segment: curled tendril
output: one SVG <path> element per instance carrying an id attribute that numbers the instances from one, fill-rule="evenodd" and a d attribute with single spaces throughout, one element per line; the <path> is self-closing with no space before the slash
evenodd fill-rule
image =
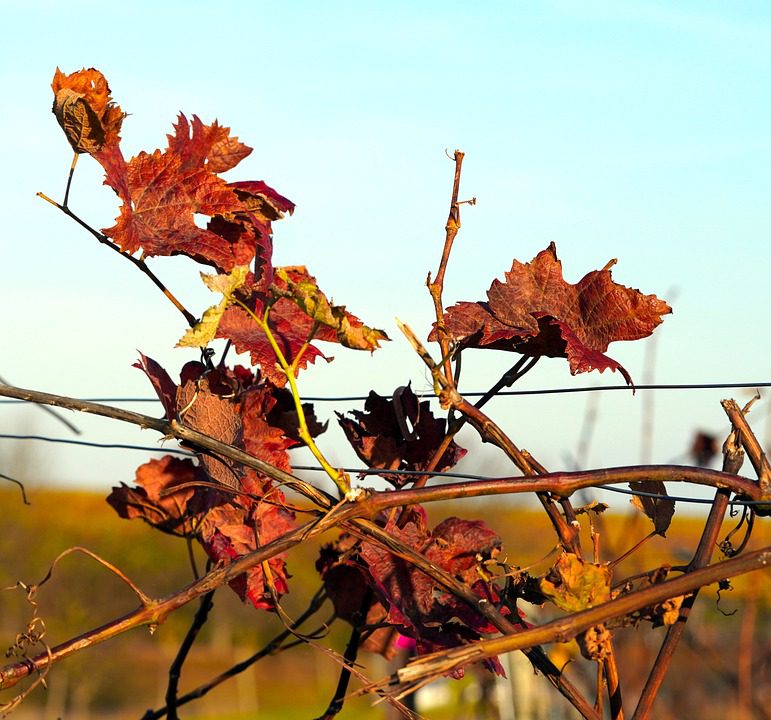
<path id="1" fill-rule="evenodd" d="M 15 657 L 25 664 L 29 666 L 30 673 L 39 672 L 38 677 L 26 688 L 10 700 L 0 706 L 0 716 L 5 716 L 21 704 L 26 697 L 39 685 L 46 687 L 46 677 L 51 665 L 51 650 L 49 646 L 44 640 L 46 633 L 46 626 L 45 622 L 38 612 L 39 608 L 35 598 L 39 585 L 35 584 L 30 585 L 21 581 L 17 581 L 16 585 L 5 590 L 22 590 L 26 595 L 26 600 L 32 609 L 32 615 L 25 628 L 17 634 L 13 644 L 5 650 L 5 654 L 7 658 Z M 41 671 L 28 657 L 31 650 L 42 646 L 49 659 Z"/>
<path id="2" fill-rule="evenodd" d="M 744 506 L 741 518 L 735 527 L 728 534 L 724 540 L 720 542 L 718 546 L 722 553 L 728 558 L 733 557 L 741 553 L 747 545 L 751 536 L 754 524 L 754 519 L 755 513 L 751 508 Z M 738 547 L 734 547 L 733 543 L 731 539 L 742 527 L 746 523 L 747 527 L 745 533 Z"/>
<path id="3" fill-rule="evenodd" d="M 730 579 L 726 579 L 719 581 L 718 586 L 716 607 L 721 614 L 726 617 L 729 617 L 736 614 L 738 610 L 736 609 L 729 611 L 725 611 L 720 607 L 721 597 L 721 592 L 726 591 L 733 591 L 733 587 L 730 583 Z"/>

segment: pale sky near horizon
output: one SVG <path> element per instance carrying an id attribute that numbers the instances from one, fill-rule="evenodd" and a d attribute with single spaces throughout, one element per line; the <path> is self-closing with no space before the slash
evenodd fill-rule
<path id="1" fill-rule="evenodd" d="M 393 319 L 397 315 L 425 337 L 433 309 L 423 281 L 439 262 L 453 172 L 444 150 L 466 152 L 460 195 L 479 199 L 461 212 L 463 224 L 448 270 L 444 303 L 482 299 L 493 278 L 502 278 L 514 258 L 526 263 L 553 240 L 571 283 L 616 257 L 615 281 L 670 300 L 675 310 L 657 331 L 655 380 L 664 383 L 762 382 L 771 380 L 768 273 L 771 242 L 771 6 L 764 2 L 664 2 L 621 0 L 462 3 L 458 2 L 218 2 L 0 2 L 3 19 L 0 65 L 5 91 L 0 126 L 3 285 L 0 294 L 4 345 L 0 374 L 18 386 L 83 397 L 153 395 L 144 375 L 131 368 L 139 350 L 165 364 L 173 378 L 195 352 L 174 348 L 185 322 L 145 278 L 34 194 L 40 190 L 60 200 L 72 153 L 51 112 L 50 82 L 57 64 L 65 73 L 93 65 L 106 74 L 115 99 L 128 114 L 122 134 L 125 155 L 162 146 L 178 111 L 218 120 L 256 150 L 226 177 L 264 180 L 298 204 L 294 216 L 274 225 L 275 263 L 307 265 L 327 294 L 370 324 L 385 329 L 394 341 L 373 356 L 330 348 L 337 360 L 301 375 L 301 389 L 306 395 L 387 393 L 410 380 L 416 392 L 431 392 L 422 365 L 400 336 Z M 0 473 L 102 489 L 133 478 L 133 469 L 147 454 L 0 441 Z M 569 468 L 581 431 L 587 395 L 498 400 L 489 406 L 491 415 L 551 470 Z M 655 394 L 653 461 L 680 460 L 697 428 L 724 436 L 728 426 L 718 401 L 731 394 L 744 403 L 750 393 L 715 390 Z M 588 465 L 634 464 L 639 460 L 643 392 L 602 395 Z M 96 227 L 109 227 L 120 207 L 91 158 L 82 157 L 77 169 L 70 206 Z M 152 261 L 157 273 L 196 315 L 216 300 L 199 281 L 197 265 L 184 257 Z M 592 373 L 571 377 L 563 360 L 544 360 L 522 381 L 521 389 L 620 384 L 620 375 Z M 0 404 L 0 432 L 68 436 L 64 429 L 34 408 Z M 513 360 L 509 354 L 477 352 L 464 355 L 463 390 L 485 390 Z M 156 443 L 157 437 L 96 419 L 71 416 L 89 441 Z M 642 384 L 646 342 L 612 344 L 608 351 Z M 487 446 L 462 467 L 471 472 L 508 473 L 507 464 Z M 332 422 L 321 446 L 338 462 L 351 462 L 342 434 Z M 769 391 L 749 418 L 767 438 Z M 324 417 L 362 404 L 318 407 Z M 159 407 L 138 408 L 159 416 Z"/>

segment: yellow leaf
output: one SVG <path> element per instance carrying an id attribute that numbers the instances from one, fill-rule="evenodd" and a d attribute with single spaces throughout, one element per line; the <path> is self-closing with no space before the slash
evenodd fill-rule
<path id="1" fill-rule="evenodd" d="M 611 571 L 607 565 L 584 562 L 573 553 L 563 553 L 550 571 L 539 580 L 539 588 L 542 594 L 551 600 L 561 609 L 568 612 L 574 612 L 589 608 L 610 600 Z"/>
<path id="2" fill-rule="evenodd" d="M 207 309 L 202 318 L 194 327 L 189 328 L 177 344 L 177 347 L 205 347 L 215 338 L 218 327 L 225 311 L 232 302 L 233 293 L 244 284 L 249 271 L 248 265 L 235 267 L 230 274 L 207 274 L 201 273 L 202 280 L 211 291 L 222 293 L 223 297 L 220 303 Z"/>

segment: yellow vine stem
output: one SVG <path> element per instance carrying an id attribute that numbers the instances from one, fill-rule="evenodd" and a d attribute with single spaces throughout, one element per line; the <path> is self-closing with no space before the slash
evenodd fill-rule
<path id="1" fill-rule="evenodd" d="M 333 467 L 325 457 L 311 436 L 307 423 L 295 377 L 299 362 L 309 346 L 309 341 L 305 342 L 290 365 L 283 352 L 279 346 L 268 324 L 269 306 L 265 311 L 263 318 L 258 317 L 251 309 L 238 299 L 234 299 L 237 304 L 244 309 L 247 313 L 257 324 L 260 329 L 265 335 L 276 357 L 278 363 L 287 378 L 290 390 L 294 403 L 299 425 L 298 432 L 300 438 L 307 446 L 322 468 L 333 481 L 344 497 L 350 492 L 350 478 L 346 473 Z"/>

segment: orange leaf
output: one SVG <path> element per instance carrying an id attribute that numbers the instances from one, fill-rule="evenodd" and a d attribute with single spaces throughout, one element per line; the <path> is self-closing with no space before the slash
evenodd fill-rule
<path id="1" fill-rule="evenodd" d="M 117 144 L 121 126 L 125 113 L 112 101 L 108 84 L 102 73 L 93 68 L 85 69 L 66 75 L 57 68 L 51 85 L 55 96 L 53 111 L 68 140 L 76 153 L 95 153 L 107 144 Z"/>

